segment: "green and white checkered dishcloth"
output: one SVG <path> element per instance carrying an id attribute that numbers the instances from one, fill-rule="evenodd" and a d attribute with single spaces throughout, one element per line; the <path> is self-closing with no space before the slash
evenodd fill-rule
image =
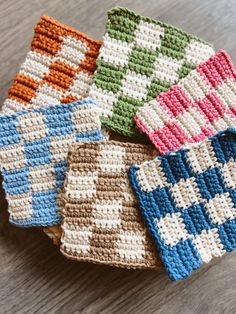
<path id="1" fill-rule="evenodd" d="M 194 36 L 188 34 L 174 27 L 146 17 L 142 17 L 124 8 L 115 8 L 108 12 L 108 20 L 106 26 L 106 32 L 103 39 L 103 44 L 97 62 L 97 69 L 94 76 L 89 96 L 97 100 L 102 109 L 102 122 L 104 126 L 122 134 L 132 137 L 137 137 L 140 135 L 135 125 L 133 118 L 138 108 L 157 96 L 179 80 L 184 77 L 201 62 L 208 59 L 214 52 L 211 45 Z"/>

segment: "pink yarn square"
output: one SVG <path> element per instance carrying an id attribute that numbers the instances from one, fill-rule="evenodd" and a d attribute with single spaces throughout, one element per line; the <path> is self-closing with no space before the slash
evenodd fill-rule
<path id="1" fill-rule="evenodd" d="M 197 68 L 197 70 L 200 74 L 213 88 L 223 83 L 223 81 L 227 78 L 232 78 L 236 79 L 236 77 L 234 67 L 230 58 L 227 54 L 226 52 L 222 51 L 220 53 L 216 54 L 217 58 L 212 57 L 212 58 L 208 59 L 212 61 L 213 62 L 208 62 L 208 61 L 201 63 Z"/>
<path id="2" fill-rule="evenodd" d="M 177 85 L 174 85 L 169 91 L 161 93 L 157 98 L 157 100 L 161 106 L 163 106 L 169 114 L 171 118 L 173 118 L 181 114 L 186 111 L 186 109 L 192 105 L 191 101 L 181 88 Z"/>
<path id="3" fill-rule="evenodd" d="M 161 154 L 164 154 L 170 151 L 178 149 L 183 145 L 183 143 L 191 141 L 190 137 L 188 135 L 181 127 L 177 122 L 168 122 L 162 129 L 152 132 L 150 132 L 149 135 L 152 141 L 155 145 L 159 149 Z"/>
<path id="4" fill-rule="evenodd" d="M 222 117 L 227 110 L 227 107 L 214 92 L 212 92 L 207 95 L 206 96 L 205 98 L 201 99 L 194 104 L 194 106 L 198 108 L 198 109 L 205 118 L 211 123 L 212 123 Z"/>

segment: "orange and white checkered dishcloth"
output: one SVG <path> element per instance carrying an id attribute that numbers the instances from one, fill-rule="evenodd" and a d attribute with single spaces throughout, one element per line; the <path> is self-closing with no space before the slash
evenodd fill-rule
<path id="1" fill-rule="evenodd" d="M 96 67 L 96 60 L 100 49 L 101 43 L 88 37 L 84 34 L 59 22 L 48 16 L 42 16 L 35 28 L 35 33 L 31 45 L 31 49 L 15 78 L 13 85 L 9 88 L 8 97 L 3 104 L 2 113 L 8 113 L 41 107 L 45 105 L 71 102 L 78 100 L 87 96 L 91 81 L 91 79 Z"/>

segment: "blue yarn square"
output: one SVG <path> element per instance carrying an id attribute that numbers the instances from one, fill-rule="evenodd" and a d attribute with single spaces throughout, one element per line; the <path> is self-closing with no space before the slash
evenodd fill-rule
<path id="1" fill-rule="evenodd" d="M 0 130 L 0 158 L 2 161 L 3 184 L 6 192 L 6 197 L 9 202 L 10 222 L 22 227 L 55 225 L 59 223 L 60 219 L 58 199 L 59 193 L 63 186 L 66 173 L 66 155 L 65 147 L 69 149 L 69 144 L 74 140 L 78 142 L 83 141 L 97 141 L 103 139 L 96 102 L 87 99 L 68 104 L 58 105 L 54 105 L 31 110 L 27 110 L 5 116 L 0 116 L 0 125 L 4 126 Z M 75 119 L 71 119 L 75 110 L 82 111 L 82 116 L 85 116 L 84 125 L 80 123 Z M 87 120 L 92 121 L 93 129 L 87 132 L 88 125 L 86 117 L 89 111 L 93 115 Z M 23 203 L 27 204 L 27 209 L 25 213 L 22 207 L 22 197 L 24 197 Z M 68 135 L 68 143 L 64 143 L 59 141 Z M 24 128 L 21 127 L 21 121 L 24 121 Z M 13 170 L 9 171 L 9 162 Z M 40 119 L 31 118 L 34 117 L 40 116 Z M 10 144 L 17 143 L 17 147 Z M 21 215 L 21 209 L 25 214 Z M 23 169 L 20 165 L 25 164 Z M 30 114 L 35 112 L 35 116 Z M 45 179 L 45 185 L 42 183 Z M 45 131 L 40 132 L 41 129 Z"/>
<path id="2" fill-rule="evenodd" d="M 90 130 L 92 131 L 87 131 L 76 134 L 76 142 L 91 141 L 95 141 L 104 139 L 103 138 L 103 136 L 100 130 Z"/>
<path id="3" fill-rule="evenodd" d="M 209 216 L 203 203 L 193 205 L 184 211 L 182 211 L 181 216 L 182 217 L 184 221 L 185 227 L 189 234 L 197 235 L 201 233 L 204 230 L 208 230 L 214 227 L 214 226 Z"/>
<path id="4" fill-rule="evenodd" d="M 223 244 L 224 248 L 227 252 L 229 252 L 233 251 L 236 247 L 236 221 L 235 219 L 233 220 L 229 220 L 227 221 L 223 224 L 219 226 L 218 230 L 220 239 L 222 244 Z"/>
<path id="5" fill-rule="evenodd" d="M 212 141 L 212 145 L 214 149 L 214 151 L 218 161 L 223 164 L 227 163 L 232 157 L 235 161 L 236 159 L 236 148 L 234 144 L 236 135 L 232 132 L 230 131 L 234 129 L 229 128 L 228 131 L 220 137 L 219 137 L 217 141 Z M 227 137 L 227 139 L 225 142 L 225 137 Z"/>
<path id="6" fill-rule="evenodd" d="M 28 142 L 24 144 L 24 148 L 26 160 L 29 167 L 33 167 L 41 165 L 49 164 L 52 160 L 52 156 L 50 150 L 50 139 L 48 138 L 45 138 L 37 140 L 30 142 Z"/>
<path id="7" fill-rule="evenodd" d="M 48 130 L 48 135 L 53 137 L 56 136 L 67 135 L 73 133 L 73 126 L 71 109 L 69 106 L 67 111 L 64 110 L 63 106 L 59 107 L 58 106 L 52 110 L 47 114 L 47 111 L 45 114 L 45 125 L 47 126 Z"/>
<path id="8" fill-rule="evenodd" d="M 64 184 L 64 182 L 66 175 L 66 171 L 67 165 L 66 161 L 65 161 L 55 164 L 54 169 L 55 173 L 56 187 L 58 188 L 62 188 Z"/>
<path id="9" fill-rule="evenodd" d="M 197 269 L 202 265 L 202 261 L 196 249 L 191 240 L 187 239 L 189 240 L 177 242 L 179 243 L 173 247 L 164 246 L 165 248 L 160 254 L 165 266 L 169 276 L 171 280 L 175 281 L 180 279 L 184 279 L 190 276 L 193 270 Z"/>
<path id="10" fill-rule="evenodd" d="M 9 116 L 1 116 L 0 119 L 1 123 L 0 127 L 2 136 L 0 138 L 0 149 L 3 148 L 7 147 L 8 145 L 12 145 L 20 143 L 21 139 L 21 134 L 18 133 L 18 120 L 16 119 L 12 120 Z"/>
<path id="11" fill-rule="evenodd" d="M 156 217 L 159 218 L 164 214 L 171 213 L 179 211 L 179 209 L 175 206 L 175 202 L 170 191 L 169 187 L 162 187 L 164 188 L 160 188 L 153 191 L 152 196 L 154 200 L 153 199 L 152 205 L 157 207 L 156 213 L 157 213 Z M 158 207 L 157 205 L 158 203 Z"/>
<path id="12" fill-rule="evenodd" d="M 195 176 L 196 181 L 201 194 L 202 198 L 208 200 L 214 198 L 217 194 L 221 194 L 227 191 L 227 189 L 223 180 L 223 179 L 220 168 L 218 167 L 214 167 L 216 168 L 206 170 L 206 171 L 200 174 Z"/>
<path id="13" fill-rule="evenodd" d="M 3 177 L 5 178 L 3 184 L 4 189 L 6 193 L 6 194 L 15 195 L 20 195 L 26 193 L 30 191 L 31 185 L 29 181 L 29 171 L 27 167 L 26 167 L 15 170 L 4 170 L 2 173 Z"/>
<path id="14" fill-rule="evenodd" d="M 162 159 L 162 168 L 165 174 L 168 183 L 174 184 L 180 180 L 181 179 L 186 179 L 190 177 L 191 171 L 188 165 L 187 159 L 186 152 L 182 150 L 179 151 L 175 152 L 175 154 L 171 154 L 167 155 L 165 159 Z"/>
<path id="15" fill-rule="evenodd" d="M 191 275 L 192 271 L 198 268 L 205 262 L 209 262 L 212 258 L 222 255 L 226 252 L 230 252 L 236 248 L 236 190 L 231 180 L 234 176 L 234 169 L 230 172 L 233 159 L 236 163 L 236 128 L 230 128 L 224 132 L 220 132 L 206 141 L 211 141 L 212 152 L 202 148 L 205 142 L 200 143 L 187 149 L 182 149 L 175 153 L 170 153 L 158 158 L 159 162 L 151 161 L 142 165 L 134 165 L 130 167 L 129 174 L 132 187 L 137 197 L 142 215 L 147 228 L 159 252 L 169 277 L 173 280 L 184 279 Z M 189 161 L 185 158 L 187 153 L 198 157 L 204 150 L 204 155 L 196 166 L 196 172 L 191 171 L 194 160 Z M 230 173 L 229 183 L 225 182 L 223 174 L 226 170 Z M 153 175 L 154 167 L 160 167 Z M 161 172 L 165 174 L 164 178 L 160 176 Z M 150 165 L 152 171 L 147 169 Z M 142 176 L 138 175 L 139 169 Z M 154 175 L 158 176 L 156 181 Z M 189 194 L 192 190 L 193 195 Z"/>

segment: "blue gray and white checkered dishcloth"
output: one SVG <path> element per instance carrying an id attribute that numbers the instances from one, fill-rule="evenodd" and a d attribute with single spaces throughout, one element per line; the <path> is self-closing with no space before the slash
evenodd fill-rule
<path id="1" fill-rule="evenodd" d="M 63 186 L 66 173 L 66 159 L 68 150 L 70 145 L 75 142 L 88 141 L 95 141 L 103 138 L 100 127 L 99 114 L 96 103 L 88 99 L 69 104 L 61 105 L 57 105 L 31 110 L 22 111 L 12 115 L 0 116 L 0 162 L 2 174 L 4 179 L 3 184 L 8 202 L 11 223 L 24 227 L 37 226 L 48 226 L 58 224 L 60 221 L 58 197 Z"/>
<path id="2" fill-rule="evenodd" d="M 231 128 L 195 146 L 159 157 L 151 161 L 145 162 L 141 165 L 133 165 L 130 169 L 130 179 L 136 195 L 139 201 L 142 214 L 149 230 L 157 246 L 169 276 L 173 280 L 183 279 L 189 276 L 193 270 L 198 268 L 205 262 L 209 262 L 213 257 L 222 256 L 225 252 L 229 252 L 236 248 L 236 129 Z"/>

